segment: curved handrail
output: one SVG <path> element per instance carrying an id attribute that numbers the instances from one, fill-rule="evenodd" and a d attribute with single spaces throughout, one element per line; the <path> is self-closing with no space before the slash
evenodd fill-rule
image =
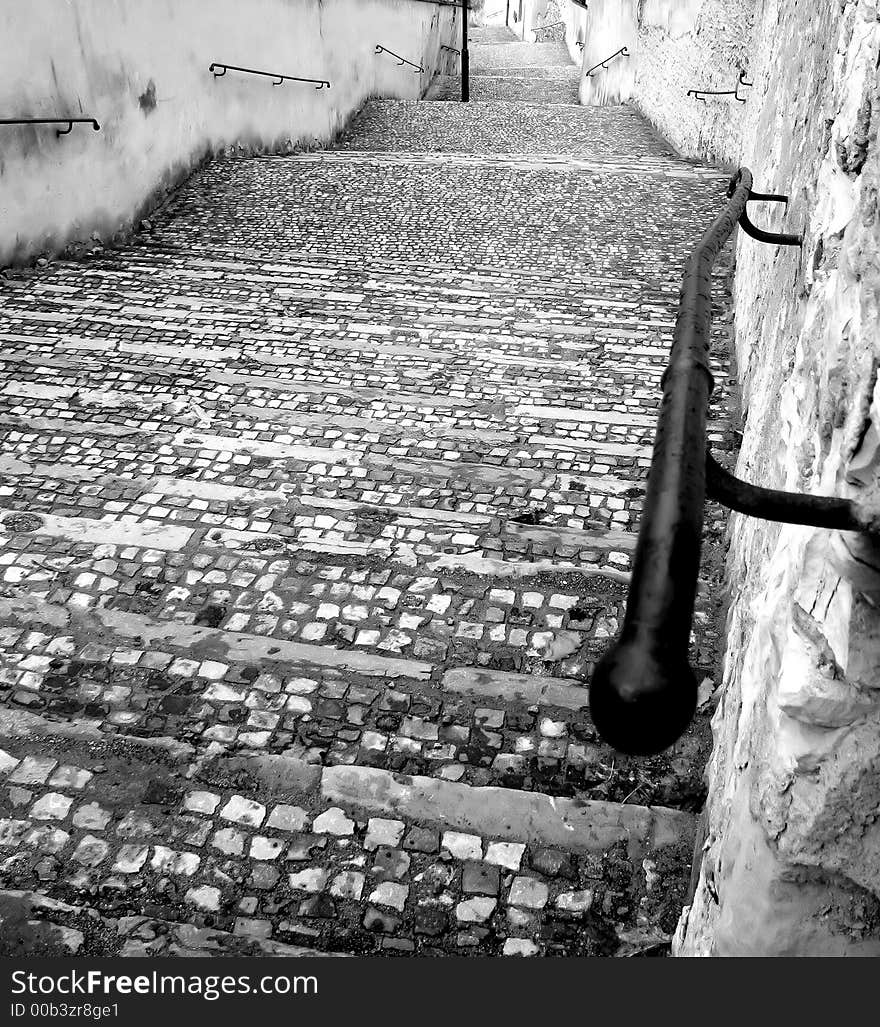
<path id="1" fill-rule="evenodd" d="M 59 118 L 32 118 L 0 119 L 0 125 L 50 124 L 66 124 L 68 128 L 56 130 L 56 137 L 72 133 L 73 124 L 91 124 L 94 131 L 100 131 L 100 126 L 97 120 L 93 118 L 70 118 L 63 117 Z"/>
<path id="2" fill-rule="evenodd" d="M 300 77 L 230 65 L 218 62 L 212 62 L 209 68 L 215 78 L 222 77 L 229 71 L 236 71 L 241 73 L 274 78 L 279 81 L 273 81 L 273 86 L 282 85 L 284 81 L 292 81 L 316 84 L 316 89 L 331 88 L 331 83 L 327 80 Z M 222 71 L 215 70 L 222 67 Z"/>
<path id="3" fill-rule="evenodd" d="M 697 684 L 688 656 L 699 569 L 705 496 L 750 515 L 841 530 L 876 531 L 875 519 L 850 500 L 782 492 L 748 485 L 721 468 L 706 449 L 706 425 L 713 380 L 710 369 L 711 279 L 713 264 L 738 223 L 748 235 L 767 243 L 802 246 L 801 236 L 763 232 L 752 225 L 745 210 L 749 201 L 789 202 L 785 195 L 753 192 L 751 171 L 742 167 L 728 185 L 728 204 L 699 241 L 686 266 L 669 362 L 661 382 L 663 392 L 623 626 L 618 638 L 597 665 L 590 684 L 590 709 L 596 727 L 604 739 L 621 751 L 636 755 L 655 755 L 676 741 L 688 726 L 696 708 Z"/>
<path id="4" fill-rule="evenodd" d="M 609 62 L 619 56 L 630 57 L 631 55 L 628 51 L 628 47 L 624 46 L 609 57 L 595 65 L 585 73 L 586 77 L 592 77 L 592 73 L 601 67 L 608 69 L 608 62 Z"/>
<path id="5" fill-rule="evenodd" d="M 417 73 L 423 73 L 424 69 L 421 64 L 416 64 L 402 57 L 396 53 L 379 44 L 376 44 L 375 56 L 384 53 L 385 53 L 397 59 L 401 66 L 408 65 L 416 69 Z"/>

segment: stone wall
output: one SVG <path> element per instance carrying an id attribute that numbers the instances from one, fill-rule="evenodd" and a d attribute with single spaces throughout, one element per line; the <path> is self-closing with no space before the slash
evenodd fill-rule
<path id="1" fill-rule="evenodd" d="M 790 193 L 790 207 L 750 204 L 752 219 L 764 228 L 805 233 L 803 251 L 758 243 L 737 233 L 736 350 L 745 425 L 737 472 L 743 479 L 791 491 L 854 497 L 868 509 L 880 506 L 880 146 L 876 137 L 880 120 L 880 0 L 841 0 L 830 5 L 778 0 L 593 0 L 589 19 L 607 36 L 634 27 L 633 87 L 621 76 L 592 91 L 587 102 L 614 103 L 629 96 L 683 154 L 753 169 L 757 190 Z M 715 751 L 708 772 L 710 793 L 695 896 L 680 925 L 675 947 L 679 954 L 843 954 L 880 952 L 880 549 L 857 534 L 779 525 L 733 515 L 729 539 L 729 614 L 726 668 L 714 721 Z M 702 103 L 686 96 L 687 88 L 732 89 L 741 68 L 749 72 L 744 104 L 725 96 Z"/>
<path id="2" fill-rule="evenodd" d="M 102 131 L 81 126 L 59 139 L 53 126 L 0 128 L 0 266 L 98 234 L 106 238 L 136 218 L 205 156 L 237 143 L 249 149 L 282 152 L 297 143 L 325 142 L 370 95 L 417 98 L 438 69 L 451 71 L 455 55 L 438 49 L 442 43 L 457 46 L 458 11 L 412 0 L 247 0 L 149 0 L 32 0 L 0 6 L 0 107 L 6 116 L 94 116 Z M 229 73 L 215 80 L 208 67 L 214 61 L 332 81 L 330 90 L 289 82 L 274 88 L 270 79 Z M 377 42 L 425 66 L 422 76 L 373 51 Z"/>
<path id="3" fill-rule="evenodd" d="M 710 795 L 697 891 L 680 927 L 675 950 L 681 954 L 877 954 L 880 944 L 880 552 L 862 536 L 733 517 L 730 535 L 730 616 L 725 680 L 714 722 L 716 749 L 709 769 Z M 793 491 L 853 497 L 876 510 L 880 496 L 880 331 L 880 147 L 876 136 L 880 119 L 880 10 L 877 0 L 853 0 L 817 5 L 788 0 L 764 0 L 756 6 L 751 66 L 755 86 L 745 110 L 740 159 L 754 170 L 757 188 L 791 193 L 790 209 L 752 203 L 754 220 L 767 227 L 805 232 L 803 251 L 759 244 L 740 234 L 737 245 L 736 346 L 747 423 L 736 473 L 748 480 Z"/>
<path id="4" fill-rule="evenodd" d="M 704 101 L 686 95 L 689 89 L 734 90 L 741 71 L 751 72 L 754 48 L 753 31 L 755 9 L 761 0 L 642 0 L 638 31 L 632 99 L 641 110 L 682 153 L 726 165 L 737 164 L 749 107 L 757 104 L 754 87 L 739 87 L 739 95 L 748 99 L 745 105 L 730 96 L 707 97 Z"/>
<path id="5" fill-rule="evenodd" d="M 582 103 L 588 105 L 616 104 L 627 101 L 633 93 L 638 65 L 638 20 L 639 0 L 593 0 L 586 12 L 584 30 L 583 71 L 589 71 L 625 46 L 630 56 L 619 56 L 608 62 L 606 69 L 601 67 L 582 78 L 580 97 Z"/>
<path id="6" fill-rule="evenodd" d="M 723 164 L 736 163 L 747 117 L 746 106 L 731 97 L 708 97 L 703 101 L 687 95 L 689 89 L 728 90 L 735 87 L 741 71 L 750 71 L 753 42 L 754 9 L 759 0 L 592 0 L 587 11 L 570 4 L 571 36 L 584 40 L 583 65 L 585 71 L 626 45 L 630 57 L 619 57 L 583 80 L 580 102 L 598 106 L 632 101 L 682 154 Z M 750 97 L 751 89 L 742 87 L 741 96 Z"/>

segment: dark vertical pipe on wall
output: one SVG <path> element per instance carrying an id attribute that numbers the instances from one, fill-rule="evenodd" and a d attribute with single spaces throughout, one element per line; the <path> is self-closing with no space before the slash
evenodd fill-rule
<path id="1" fill-rule="evenodd" d="M 468 39 L 468 0 L 462 0 L 461 4 L 462 14 L 462 39 L 461 62 L 461 97 L 463 103 L 469 101 L 469 62 Z"/>

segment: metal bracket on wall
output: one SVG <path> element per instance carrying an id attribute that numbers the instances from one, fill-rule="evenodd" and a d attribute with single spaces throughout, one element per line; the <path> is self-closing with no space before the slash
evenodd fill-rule
<path id="1" fill-rule="evenodd" d="M 759 228 L 753 224 L 748 216 L 746 209 L 743 210 L 738 223 L 746 234 L 757 241 L 777 245 L 803 247 L 803 236 L 785 233 L 772 233 Z M 768 194 L 755 192 L 750 190 L 747 201 L 782 203 L 788 208 L 789 202 L 788 194 Z M 728 197 L 732 197 L 736 187 L 736 175 L 728 186 Z"/>
<path id="2" fill-rule="evenodd" d="M 827 497 L 769 489 L 742 481 L 726 470 L 717 462 L 709 449 L 706 453 L 706 496 L 728 508 L 748 516 L 772 521 L 813 526 L 833 530 L 877 534 L 876 518 L 851 500 L 835 497 Z"/>

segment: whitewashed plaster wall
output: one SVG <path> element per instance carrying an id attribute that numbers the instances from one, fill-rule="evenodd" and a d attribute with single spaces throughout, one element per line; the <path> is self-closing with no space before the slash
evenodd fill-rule
<path id="1" fill-rule="evenodd" d="M 754 15 L 760 0 L 643 0 L 640 8 L 638 34 L 631 70 L 634 80 L 629 97 L 655 125 L 683 154 L 728 166 L 737 164 L 749 107 L 757 102 L 752 87 L 738 87 L 738 93 L 748 101 L 744 104 L 729 96 L 711 96 L 701 100 L 686 95 L 690 89 L 721 91 L 734 90 L 742 70 L 750 74 L 754 47 Z"/>
<path id="2" fill-rule="evenodd" d="M 781 525 L 734 516 L 730 534 L 730 610 L 725 678 L 714 722 L 715 750 L 710 766 L 706 840 L 699 858 L 699 882 L 674 944 L 677 955 L 880 954 L 880 549 L 864 535 Z M 736 348 L 746 421 L 737 473 L 746 480 L 794 491 L 856 498 L 869 513 L 880 505 L 880 151 L 877 136 L 880 119 L 880 5 L 877 0 L 850 0 L 820 5 L 788 0 L 763 0 L 756 5 L 751 70 L 756 85 L 745 111 L 737 159 L 754 170 L 757 189 L 791 193 L 790 210 L 752 203 L 753 219 L 766 227 L 805 232 L 803 251 L 759 244 L 740 234 L 737 247 Z"/>
<path id="3" fill-rule="evenodd" d="M 439 49 L 441 44 L 456 46 L 460 14 L 453 8 L 400 0 L 188 0 L 0 0 L 0 110 L 3 117 L 84 116 L 97 118 L 102 131 L 80 126 L 59 140 L 53 127 L 0 127 L 0 265 L 63 247 L 96 231 L 105 238 L 131 222 L 204 157 L 234 144 L 256 151 L 284 152 L 296 144 L 325 142 L 369 96 L 417 98 L 454 56 Z M 212 61 L 332 81 L 330 90 L 292 82 L 274 88 L 270 79 L 232 73 L 215 79 L 208 70 Z M 374 52 L 377 42 L 424 66 L 424 75 Z"/>

